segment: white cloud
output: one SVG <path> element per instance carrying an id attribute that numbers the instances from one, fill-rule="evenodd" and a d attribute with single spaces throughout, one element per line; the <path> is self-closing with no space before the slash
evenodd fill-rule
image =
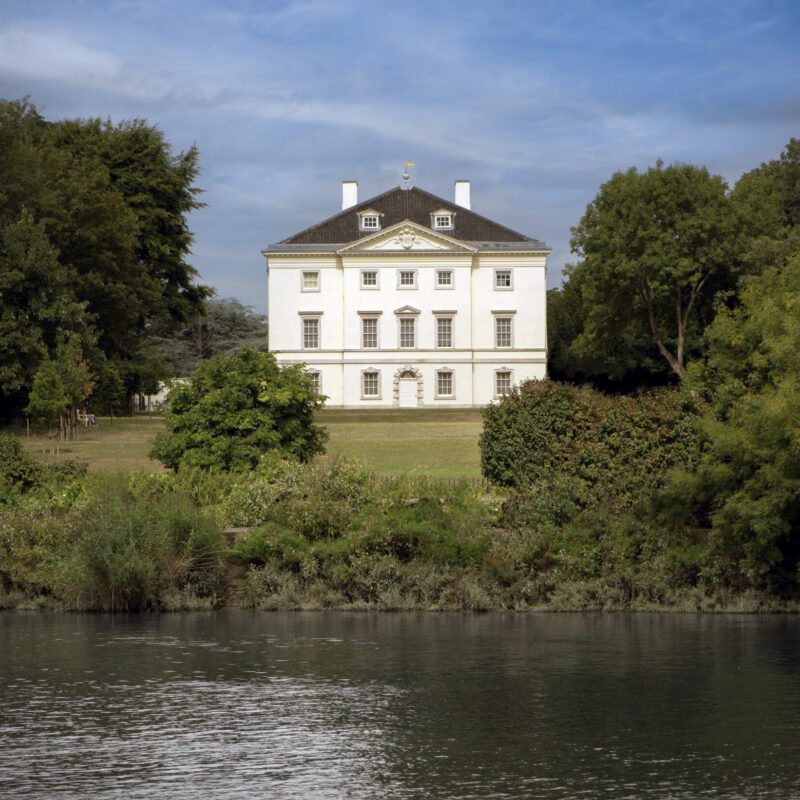
<path id="1" fill-rule="evenodd" d="M 4 70 L 29 79 L 101 85 L 116 81 L 120 72 L 120 59 L 109 51 L 92 48 L 58 33 L 37 31 L 13 26 L 0 32 L 0 70 Z"/>

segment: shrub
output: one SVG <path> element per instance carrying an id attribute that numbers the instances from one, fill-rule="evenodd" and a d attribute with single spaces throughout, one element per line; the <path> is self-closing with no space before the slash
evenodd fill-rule
<path id="1" fill-rule="evenodd" d="M 0 489 L 4 483 L 8 487 L 24 490 L 40 484 L 42 476 L 42 467 L 35 462 L 25 452 L 19 438 L 9 433 L 0 433 Z"/>
<path id="2" fill-rule="evenodd" d="M 569 479 L 575 482 L 577 494 L 583 504 L 598 503 L 620 509 L 630 507 L 644 495 L 662 487 L 669 468 L 694 463 L 699 455 L 699 437 L 696 431 L 697 405 L 690 395 L 676 390 L 661 389 L 634 397 L 609 397 L 593 390 L 545 381 L 527 381 L 499 402 L 483 410 L 484 427 L 480 439 L 482 469 L 485 477 L 498 484 L 526 490 L 540 482 L 549 486 L 554 480 Z"/>
<path id="3" fill-rule="evenodd" d="M 310 379 L 299 365 L 279 367 L 273 355 L 246 349 L 228 358 L 218 357 L 202 363 L 189 381 L 174 387 L 170 393 L 166 422 L 169 432 L 157 436 L 150 454 L 170 468 L 189 467 L 227 471 L 249 470 L 257 466 L 263 453 L 271 451 L 305 462 L 322 451 L 327 434 L 313 422 L 313 413 L 321 404 L 314 392 Z"/>

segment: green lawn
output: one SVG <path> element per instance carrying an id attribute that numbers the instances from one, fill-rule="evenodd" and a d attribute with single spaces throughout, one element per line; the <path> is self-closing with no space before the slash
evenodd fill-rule
<path id="1" fill-rule="evenodd" d="M 141 416 L 130 418 L 98 418 L 98 426 L 80 427 L 79 438 L 59 443 L 60 454 L 53 456 L 49 453 L 50 442 L 43 435 L 47 429 L 33 430 L 30 437 L 21 434 L 27 450 L 33 455 L 46 462 L 70 459 L 88 462 L 90 470 L 112 469 L 116 470 L 149 469 L 162 472 L 163 467 L 159 462 L 148 459 L 148 453 L 154 436 L 164 429 L 163 418 Z M 42 454 L 43 446 L 47 452 Z"/>
<path id="2" fill-rule="evenodd" d="M 319 417 L 320 423 L 328 429 L 330 436 L 326 451 L 332 455 L 343 455 L 357 459 L 377 473 L 389 475 L 402 474 L 417 469 L 434 477 L 453 478 L 480 478 L 480 458 L 477 440 L 483 426 L 479 410 L 437 410 L 337 411 L 322 411 Z"/>
<path id="3" fill-rule="evenodd" d="M 328 410 L 321 411 L 317 420 L 330 432 L 327 453 L 358 459 L 374 472 L 389 475 L 403 474 L 416 469 L 435 477 L 452 478 L 480 478 L 480 460 L 477 442 L 482 426 L 480 412 L 476 410 L 422 410 L 413 411 L 401 410 L 352 411 Z M 97 427 L 81 428 L 79 439 L 60 444 L 60 455 L 41 454 L 45 439 L 39 430 L 27 438 L 22 434 L 27 450 L 43 461 L 74 459 L 88 462 L 91 470 L 109 469 L 122 470 L 141 469 L 162 470 L 161 464 L 149 459 L 147 454 L 153 437 L 164 428 L 162 418 L 141 416 L 133 418 L 100 418 Z"/>

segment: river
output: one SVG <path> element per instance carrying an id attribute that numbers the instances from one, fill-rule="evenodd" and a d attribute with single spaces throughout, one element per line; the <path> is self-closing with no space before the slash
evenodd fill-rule
<path id="1" fill-rule="evenodd" d="M 800 618 L 792 616 L 641 614 L 439 614 L 287 613 L 229 611 L 208 614 L 90 615 L 0 612 L 0 796 L 12 798 L 404 798 L 800 798 Z"/>

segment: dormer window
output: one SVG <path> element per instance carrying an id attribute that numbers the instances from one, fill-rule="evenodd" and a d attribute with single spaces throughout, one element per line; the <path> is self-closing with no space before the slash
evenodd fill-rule
<path id="1" fill-rule="evenodd" d="M 431 227 L 435 230 L 452 230 L 454 226 L 454 214 L 446 209 L 441 209 L 431 214 Z"/>
<path id="2" fill-rule="evenodd" d="M 359 229 L 363 232 L 373 232 L 381 229 L 381 223 L 380 218 L 382 215 L 372 209 L 369 209 L 358 213 L 359 221 Z"/>

